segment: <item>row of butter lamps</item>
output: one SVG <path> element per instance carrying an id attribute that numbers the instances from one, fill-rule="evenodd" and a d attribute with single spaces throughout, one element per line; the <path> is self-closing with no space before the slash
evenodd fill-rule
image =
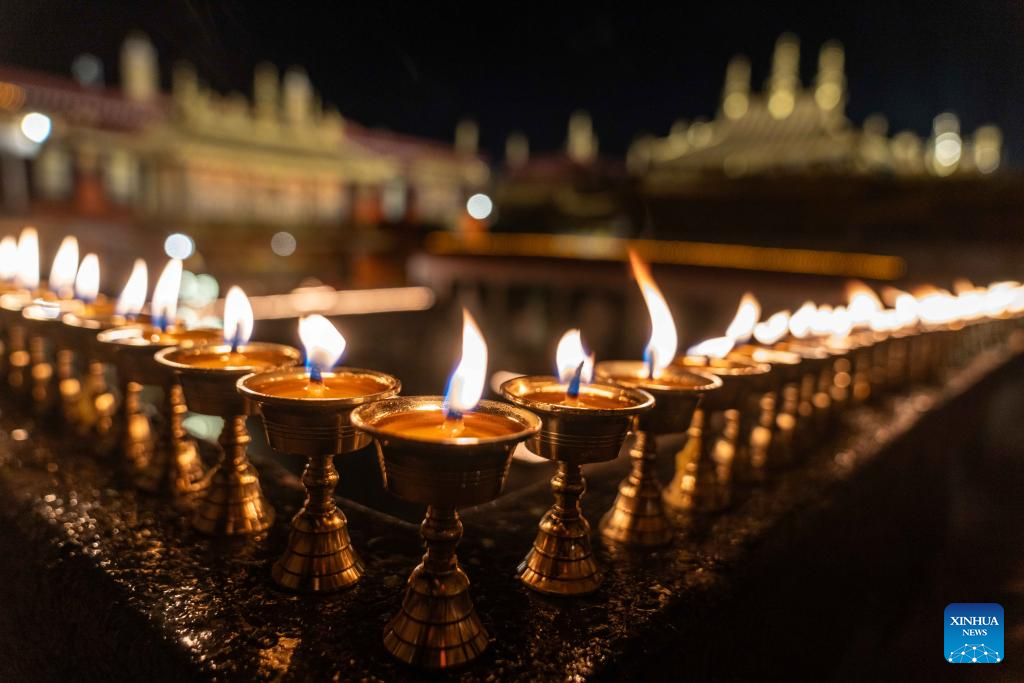
<path id="1" fill-rule="evenodd" d="M 671 313 L 646 264 L 631 253 L 633 271 L 651 315 L 652 333 L 643 361 L 593 361 L 576 329 L 564 335 L 556 354 L 558 376 L 520 376 L 501 385 L 504 402 L 481 400 L 487 369 L 487 344 L 469 312 L 464 312 L 462 356 L 444 396 L 401 397 L 399 379 L 377 371 L 337 366 L 346 340 L 323 316 L 307 316 L 298 325 L 306 356 L 290 346 L 249 341 L 255 324 L 252 309 L 242 290 L 231 287 L 225 301 L 223 330 L 184 328 L 175 318 L 182 263 L 172 259 L 157 282 L 148 314 L 141 314 L 147 288 L 145 264 L 138 261 L 117 303 L 98 295 L 99 263 L 93 253 L 78 262 L 77 243 L 66 239 L 54 261 L 48 289 L 38 287 L 38 241 L 28 228 L 17 242 L 0 241 L 0 279 L 5 278 L 5 254 L 15 253 L 19 266 L 0 302 L 8 343 L 8 381 L 41 399 L 47 395 L 46 343 L 55 345 L 62 412 L 71 423 L 109 435 L 114 422 L 102 365 L 116 364 L 123 394 L 121 450 L 125 464 L 140 489 L 191 502 L 193 527 L 212 535 L 254 534 L 268 529 L 274 517 L 246 451 L 246 415 L 258 408 L 272 449 L 305 459 L 306 503 L 293 519 L 286 551 L 273 565 L 272 576 L 281 587 L 301 591 L 330 591 L 353 585 L 365 572 L 332 494 L 338 479 L 332 458 L 376 443 L 386 488 L 399 497 L 428 506 L 421 532 L 428 550 L 410 577 L 401 609 L 385 629 L 384 646 L 400 660 L 430 668 L 446 668 L 473 660 L 488 646 L 488 636 L 468 594 L 469 582 L 454 552 L 463 530 L 457 509 L 493 500 L 501 493 L 513 449 L 524 440 L 531 451 L 558 464 L 552 487 L 556 502 L 540 522 L 537 538 L 516 574 L 527 587 L 548 595 L 571 596 L 595 592 L 603 580 L 579 501 L 585 490 L 582 465 L 614 459 L 631 431 L 631 470 L 599 528 L 605 539 L 643 549 L 671 543 L 675 527 L 664 509 L 713 512 L 730 506 L 736 472 L 761 482 L 770 468 L 786 466 L 841 413 L 842 407 L 918 379 L 950 352 L 949 335 L 961 321 L 897 317 L 861 284 L 850 295 L 849 310 L 805 304 L 796 313 L 780 312 L 761 322 L 758 302 L 747 294 L 725 336 L 704 342 L 677 357 L 677 334 Z M 219 463 L 206 474 L 181 423 L 186 410 L 223 417 Z M 672 482 L 663 490 L 654 472 L 658 436 L 688 433 Z M 163 429 L 155 436 L 140 404 L 144 385 L 163 387 Z M 74 351 L 87 361 L 86 386 L 75 385 Z M 1021 295 L 1016 286 L 988 289 L 1012 293 L 1000 314 L 1009 314 Z M 959 299 L 936 290 L 914 300 L 938 296 L 946 304 Z"/>

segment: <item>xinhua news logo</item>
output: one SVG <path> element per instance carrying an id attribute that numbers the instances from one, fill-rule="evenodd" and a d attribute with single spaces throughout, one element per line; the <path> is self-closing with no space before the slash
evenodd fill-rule
<path id="1" fill-rule="evenodd" d="M 997 603 L 952 603 L 946 607 L 944 615 L 944 657 L 948 663 L 978 664 L 983 663 L 1000 663 L 1004 658 L 1004 609 Z"/>

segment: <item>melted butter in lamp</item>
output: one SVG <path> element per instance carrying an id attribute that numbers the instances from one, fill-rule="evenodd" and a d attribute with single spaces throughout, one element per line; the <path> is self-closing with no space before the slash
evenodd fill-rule
<path id="1" fill-rule="evenodd" d="M 246 350 L 244 346 L 239 351 L 217 352 L 212 351 L 204 353 L 200 352 L 182 358 L 180 362 L 196 368 L 246 368 L 256 371 L 266 370 L 286 364 L 290 357 L 280 353 L 262 350 Z"/>
<path id="2" fill-rule="evenodd" d="M 324 373 L 322 383 L 311 382 L 307 376 L 297 377 L 271 382 L 256 388 L 270 395 L 285 398 L 335 399 L 350 398 L 372 395 L 386 390 L 388 386 L 374 377 L 352 373 L 330 374 Z"/>
<path id="3" fill-rule="evenodd" d="M 586 386 L 581 387 L 579 395 L 574 398 L 568 397 L 565 392 L 564 386 L 555 385 L 550 388 L 532 392 L 521 396 L 526 401 L 571 407 L 603 410 L 620 409 L 637 405 L 628 399 L 618 399 L 593 390 Z"/>
<path id="4" fill-rule="evenodd" d="M 164 331 L 154 326 L 146 325 L 137 337 L 128 338 L 128 343 L 143 345 L 147 344 L 162 345 L 183 345 L 215 342 L 221 338 L 221 331 L 211 329 L 187 329 L 177 326 L 173 326 Z"/>
<path id="5" fill-rule="evenodd" d="M 652 387 L 661 386 L 671 389 L 693 389 L 703 386 L 704 382 L 696 380 L 698 378 L 692 378 L 671 373 L 662 373 L 653 379 L 648 379 L 646 374 L 641 375 L 628 373 L 610 375 L 607 379 L 635 384 L 641 388 L 647 385 Z"/>
<path id="6" fill-rule="evenodd" d="M 82 309 L 78 314 L 81 318 L 96 319 L 110 318 L 114 316 L 115 308 L 114 302 L 101 295 L 96 300 L 83 304 Z"/>
<path id="7" fill-rule="evenodd" d="M 380 420 L 374 425 L 382 432 L 405 438 L 427 440 L 443 440 L 451 438 L 490 438 L 510 435 L 522 431 L 522 425 L 501 415 L 471 411 L 463 414 L 460 421 L 448 421 L 441 409 L 436 410 L 416 410 L 389 416 Z"/>

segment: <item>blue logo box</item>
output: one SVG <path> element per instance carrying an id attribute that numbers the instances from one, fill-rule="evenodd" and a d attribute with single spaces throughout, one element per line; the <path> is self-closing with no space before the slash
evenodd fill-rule
<path id="1" fill-rule="evenodd" d="M 1004 609 L 997 603 L 952 603 L 946 607 L 944 615 L 944 659 L 949 663 L 1000 663 L 1004 658 Z"/>

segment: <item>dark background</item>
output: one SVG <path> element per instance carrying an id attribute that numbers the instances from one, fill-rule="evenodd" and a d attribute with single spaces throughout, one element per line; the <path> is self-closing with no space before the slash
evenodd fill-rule
<path id="1" fill-rule="evenodd" d="M 788 29 L 801 37 L 803 81 L 812 80 L 820 43 L 833 37 L 846 45 L 850 117 L 857 123 L 873 111 L 886 114 L 893 130 L 910 129 L 927 135 L 933 115 L 948 109 L 960 114 L 966 132 L 990 121 L 1003 127 L 1011 163 L 1024 157 L 1024 140 L 1018 130 L 1024 111 L 1024 3 L 1011 0 L 962 2 L 895 2 L 737 3 L 733 2 L 647 3 L 354 3 L 132 2 L 68 2 L 64 0 L 7 0 L 0 4 L 0 61 L 66 74 L 75 55 L 89 51 L 103 59 L 108 83 L 117 79 L 117 53 L 124 35 L 133 28 L 144 30 L 157 45 L 166 82 L 174 58 L 193 60 L 203 78 L 216 89 L 249 92 L 253 65 L 262 60 L 305 66 L 324 99 L 358 122 L 448 140 L 458 119 L 469 115 L 480 121 L 483 149 L 500 158 L 507 132 L 525 130 L 535 150 L 556 148 L 563 142 L 568 114 L 577 107 L 591 110 L 603 150 L 620 154 L 640 132 L 664 133 L 675 118 L 714 114 L 728 57 L 740 51 L 752 57 L 755 88 L 767 77 L 774 39 Z"/>

